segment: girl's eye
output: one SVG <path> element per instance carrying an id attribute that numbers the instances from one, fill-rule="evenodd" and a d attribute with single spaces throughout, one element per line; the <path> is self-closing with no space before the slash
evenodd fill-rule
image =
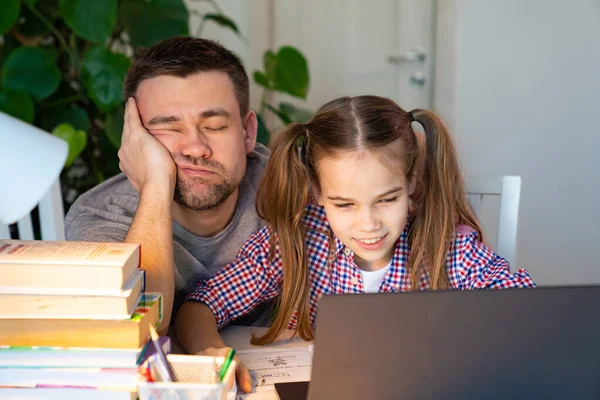
<path id="1" fill-rule="evenodd" d="M 228 127 L 226 126 L 222 126 L 218 127 L 206 127 L 205 129 L 212 131 L 221 131 L 226 129 Z"/>
<path id="2" fill-rule="evenodd" d="M 385 198 L 380 200 L 381 203 L 390 203 L 394 202 L 397 198 L 398 197 L 393 197 L 389 198 Z"/>
<path id="3" fill-rule="evenodd" d="M 347 208 L 348 208 L 353 205 L 351 204 L 353 203 L 343 203 L 341 204 L 335 204 L 335 206 L 342 209 Z"/>

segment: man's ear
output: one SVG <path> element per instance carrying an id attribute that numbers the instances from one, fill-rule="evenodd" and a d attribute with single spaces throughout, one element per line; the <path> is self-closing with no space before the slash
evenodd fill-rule
<path id="1" fill-rule="evenodd" d="M 244 141 L 246 152 L 249 155 L 254 149 L 256 144 L 258 125 L 257 117 L 254 111 L 250 110 L 246 116 L 245 120 L 243 121 L 244 137 Z"/>

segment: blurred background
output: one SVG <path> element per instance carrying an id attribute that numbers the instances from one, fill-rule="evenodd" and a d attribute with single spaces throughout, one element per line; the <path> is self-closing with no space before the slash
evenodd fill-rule
<path id="1" fill-rule="evenodd" d="M 454 134 L 465 174 L 492 177 L 519 175 L 522 179 L 515 267 L 529 269 L 536 283 L 544 285 L 600 283 L 600 264 L 595 250 L 599 240 L 600 166 L 596 151 L 600 150 L 600 77 L 600 0 L 75 0 L 2 0 L 0 19 L 0 110 L 33 124 L 68 141 L 71 150 L 60 180 L 66 211 L 79 194 L 119 172 L 116 153 L 120 143 L 123 113 L 122 82 L 135 50 L 174 35 L 189 35 L 215 39 L 237 53 L 243 60 L 251 80 L 251 105 L 261 118 L 260 140 L 264 143 L 283 126 L 292 121 L 306 121 L 321 104 L 341 95 L 375 94 L 392 98 L 405 109 L 430 108 L 439 114 Z M 498 202 L 483 203 L 482 218 L 491 242 L 496 240 Z"/>

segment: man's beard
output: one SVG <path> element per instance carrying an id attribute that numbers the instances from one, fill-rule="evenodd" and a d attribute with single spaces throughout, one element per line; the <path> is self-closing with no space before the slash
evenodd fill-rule
<path id="1" fill-rule="evenodd" d="M 210 160 L 179 155 L 175 160 L 185 160 L 187 164 L 203 167 L 215 172 L 222 178 L 221 182 L 214 183 L 210 180 L 200 177 L 193 177 L 182 180 L 178 170 L 174 196 L 174 201 L 183 206 L 190 209 L 200 211 L 208 210 L 216 207 L 223 203 L 240 185 L 241 180 L 235 180 L 227 175 L 225 169 L 220 163 Z M 194 188 L 198 185 L 203 185 L 200 190 Z"/>

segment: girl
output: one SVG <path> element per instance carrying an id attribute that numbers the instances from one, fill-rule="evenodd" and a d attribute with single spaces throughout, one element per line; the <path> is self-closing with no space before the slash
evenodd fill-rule
<path id="1" fill-rule="evenodd" d="M 339 98 L 323 106 L 308 124 L 291 124 L 273 140 L 273 150 L 257 195 L 257 210 L 268 225 L 249 239 L 241 249 L 236 260 L 210 279 L 201 282 L 188 298 L 202 303 L 196 326 L 200 327 L 200 348 L 220 346 L 217 329 L 251 310 L 260 303 L 279 295 L 277 309 L 268 332 L 260 337 L 253 337 L 253 344 L 270 344 L 286 328 L 293 329 L 305 340 L 312 340 L 318 301 L 322 295 L 332 293 L 389 292 L 432 289 L 467 289 L 533 287 L 534 283 L 524 269 L 511 275 L 508 263 L 485 246 L 480 225 L 468 204 L 454 148 L 448 133 L 438 118 L 427 110 L 405 111 L 388 99 L 372 96 Z M 425 150 L 423 170 L 416 174 L 418 150 L 417 140 L 411 125 L 413 121 L 421 124 L 425 131 Z"/>

